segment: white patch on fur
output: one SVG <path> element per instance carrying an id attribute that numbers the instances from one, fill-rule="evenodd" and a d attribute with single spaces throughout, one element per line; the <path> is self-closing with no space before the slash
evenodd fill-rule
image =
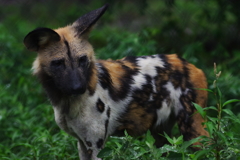
<path id="1" fill-rule="evenodd" d="M 40 72 L 40 64 L 38 56 L 33 63 L 33 64 L 32 68 L 33 72 L 34 75 Z"/>
<path id="2" fill-rule="evenodd" d="M 153 96 L 154 95 L 150 94 L 148 102 L 149 101 L 153 101 Z"/>
<path id="3" fill-rule="evenodd" d="M 134 89 L 142 89 L 142 85 L 143 85 L 147 83 L 145 75 L 149 75 L 152 79 L 153 78 L 158 75 L 157 74 L 156 67 L 159 67 L 164 68 L 164 62 L 156 55 L 152 55 L 154 56 L 146 56 L 138 57 L 137 60 L 137 64 L 139 67 L 139 72 L 138 74 L 133 76 L 134 82 L 131 86 Z M 156 93 L 156 89 L 155 82 L 153 79 L 152 82 L 153 91 Z"/>
<path id="4" fill-rule="evenodd" d="M 174 87 L 172 83 L 170 82 L 168 82 L 164 87 L 170 92 L 169 99 L 170 97 L 170 102 L 167 103 L 167 100 L 165 100 L 162 102 L 162 106 L 161 108 L 157 110 L 157 119 L 156 126 L 160 125 L 160 124 L 165 122 L 169 117 L 170 114 L 173 109 L 176 116 L 177 115 L 179 111 L 183 109 L 183 108 L 180 101 L 180 97 L 182 93 L 181 90 L 181 89 L 179 86 L 176 90 Z"/>
<path id="5" fill-rule="evenodd" d="M 153 92 L 156 93 L 157 93 L 155 82 L 155 80 L 153 78 L 152 80 L 151 84 L 152 82 Z"/>
<path id="6" fill-rule="evenodd" d="M 98 111 L 97 112 L 96 104 L 98 100 L 98 96 L 95 94 L 92 96 L 90 98 L 86 92 L 79 100 L 79 102 L 72 106 L 71 105 L 71 110 L 72 110 L 70 114 L 75 116 L 71 117 L 69 115 L 70 119 L 68 121 L 70 122 L 70 126 L 72 126 L 74 131 L 80 138 L 80 139 L 84 140 L 88 137 L 88 138 L 91 137 L 91 139 L 87 139 L 93 144 L 97 142 L 99 138 L 104 138 L 105 128 L 104 126 L 106 118 L 103 115 L 103 114 Z M 91 135 L 91 136 L 87 136 L 87 135 Z"/>
<path id="7" fill-rule="evenodd" d="M 168 105 L 165 99 L 162 103 L 162 104 L 161 108 L 157 110 L 157 121 L 155 125 L 157 126 L 163 123 L 168 119 L 171 112 L 171 110 L 172 106 L 169 106 L 169 103 Z"/>
<path id="8" fill-rule="evenodd" d="M 181 90 L 181 89 L 179 86 L 176 90 L 174 87 L 172 83 L 170 82 L 168 82 L 165 86 L 165 87 L 170 93 L 170 97 L 173 104 L 174 109 L 175 113 L 175 115 L 177 115 L 179 111 L 183 109 L 183 108 L 180 101 L 180 97 L 182 93 Z"/>
<path id="9" fill-rule="evenodd" d="M 186 90 L 182 93 L 185 95 L 187 95 L 189 91 L 188 87 L 187 89 L 184 89 Z"/>
<path id="10" fill-rule="evenodd" d="M 67 126 L 65 122 L 65 118 L 64 115 L 61 114 L 61 110 L 56 106 L 53 106 L 54 112 L 54 114 L 55 120 L 59 127 L 65 131 L 67 128 Z"/>
<path id="11" fill-rule="evenodd" d="M 157 74 L 156 67 L 159 67 L 164 68 L 164 63 L 160 58 L 155 55 L 153 56 L 148 56 L 140 57 L 136 60 L 138 60 L 137 63 L 138 67 L 139 65 L 140 71 L 141 73 L 145 75 L 150 75 L 148 76 L 155 77 Z"/>
<path id="12" fill-rule="evenodd" d="M 101 99 L 105 105 L 105 111 L 106 113 L 109 106 L 111 110 L 110 113 L 110 117 L 108 127 L 108 131 L 107 136 L 111 135 L 115 130 L 118 125 L 119 127 L 119 122 L 116 120 L 119 120 L 120 117 L 118 117 L 124 113 L 126 109 L 126 108 L 132 99 L 132 97 L 128 95 L 127 95 L 125 99 L 117 101 L 117 102 L 112 99 L 111 100 L 110 94 L 108 90 L 104 90 L 98 83 L 96 91 L 98 92 L 96 93 Z M 105 113 L 102 113 L 104 116 L 108 114 Z M 131 93 L 132 92 L 128 93 L 131 94 Z"/>
<path id="13" fill-rule="evenodd" d="M 137 89 L 142 89 L 142 85 L 145 84 L 146 84 L 146 79 L 142 73 L 140 73 L 134 76 L 133 77 L 134 82 L 131 86 L 132 88 Z"/>

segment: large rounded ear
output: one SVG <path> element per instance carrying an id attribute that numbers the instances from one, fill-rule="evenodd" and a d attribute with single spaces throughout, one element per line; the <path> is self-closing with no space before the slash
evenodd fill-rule
<path id="1" fill-rule="evenodd" d="M 52 42 L 56 42 L 60 40 L 60 36 L 54 30 L 47 28 L 39 28 L 37 29 L 36 29 L 27 34 L 25 38 L 24 39 L 24 43 L 28 50 L 33 51 L 38 51 L 40 48 L 49 44 Z"/>
<path id="2" fill-rule="evenodd" d="M 107 4 L 102 7 L 98 9 L 92 11 L 82 16 L 77 20 L 72 24 L 74 25 L 72 25 L 77 32 L 78 37 L 79 36 L 82 36 L 83 34 L 87 34 L 91 29 L 93 26 L 104 13 L 108 7 L 108 4 Z"/>

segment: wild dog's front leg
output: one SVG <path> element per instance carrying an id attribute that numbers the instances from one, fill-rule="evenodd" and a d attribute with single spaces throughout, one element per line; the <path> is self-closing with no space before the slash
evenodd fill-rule
<path id="1" fill-rule="evenodd" d="M 83 141 L 79 139 L 78 142 L 78 148 L 80 160 L 101 160 L 101 158 L 97 158 L 97 156 L 101 148 L 103 147 L 103 143 L 102 145 L 101 143 L 102 147 L 100 148 L 99 148 L 96 146 L 97 147 L 93 146 L 93 144 L 92 143 L 87 141 L 88 142 L 84 142 L 87 143 L 87 146 L 85 145 Z"/>
<path id="2" fill-rule="evenodd" d="M 88 120 L 90 119 L 85 119 L 87 117 L 81 117 L 81 119 L 76 119 L 69 121 L 70 126 L 71 126 L 78 137 L 78 144 L 79 156 L 81 160 L 102 160 L 99 158 L 97 158 L 97 156 L 99 152 L 104 146 L 105 140 L 107 136 L 107 132 L 105 128 L 105 124 L 101 121 L 100 117 L 98 121 L 93 119 L 95 118 L 93 117 L 88 116 L 90 117 L 92 121 Z"/>
<path id="3" fill-rule="evenodd" d="M 91 149 L 87 149 L 87 148 L 81 140 L 79 138 L 78 143 L 78 148 L 79 156 L 80 160 L 90 160 L 92 156 L 92 150 Z"/>

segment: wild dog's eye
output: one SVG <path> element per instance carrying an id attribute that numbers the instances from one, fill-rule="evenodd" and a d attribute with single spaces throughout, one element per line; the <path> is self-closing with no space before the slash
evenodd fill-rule
<path id="1" fill-rule="evenodd" d="M 51 63 L 51 67 L 60 67 L 65 65 L 64 62 L 64 60 L 62 59 L 58 60 L 53 60 Z"/>
<path id="2" fill-rule="evenodd" d="M 79 67 L 83 67 L 87 65 L 88 61 L 87 56 L 83 56 L 79 58 Z"/>

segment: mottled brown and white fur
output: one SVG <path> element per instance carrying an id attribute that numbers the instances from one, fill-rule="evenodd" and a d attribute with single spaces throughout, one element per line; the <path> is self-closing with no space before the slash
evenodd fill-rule
<path id="1" fill-rule="evenodd" d="M 129 56 L 119 60 L 96 60 L 93 48 L 88 41 L 88 35 L 92 27 L 107 9 L 107 4 L 101 8 L 93 11 L 81 17 L 71 25 L 54 30 L 47 28 L 39 28 L 31 32 L 25 37 L 24 42 L 25 46 L 30 50 L 38 53 L 37 57 L 33 64 L 33 73 L 38 77 L 50 100 L 53 106 L 56 123 L 65 131 L 78 139 L 79 155 L 82 160 L 98 159 L 97 154 L 103 148 L 107 138 L 111 135 L 117 135 L 122 136 L 125 129 L 131 136 L 139 136 L 150 130 L 156 141 L 156 146 L 160 147 L 167 141 L 160 135 L 164 132 L 170 134 L 173 125 L 177 123 L 180 131 L 183 135 L 186 141 L 201 135 L 208 135 L 202 124 L 205 120 L 198 114 L 192 114 L 196 111 L 192 103 L 193 101 L 203 107 L 206 105 L 207 97 L 207 91 L 195 89 L 198 88 L 207 88 L 206 78 L 202 71 L 175 54 L 169 55 L 158 54 L 149 56 L 141 56 L 139 57 Z"/>

